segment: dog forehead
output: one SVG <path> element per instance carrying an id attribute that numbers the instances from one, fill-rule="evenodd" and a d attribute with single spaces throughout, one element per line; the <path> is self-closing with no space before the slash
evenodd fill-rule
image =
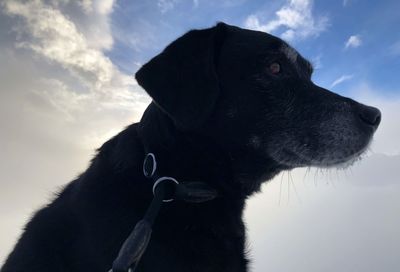
<path id="1" fill-rule="evenodd" d="M 298 52 L 293 48 L 290 46 L 286 44 L 283 44 L 280 49 L 280 50 L 288 59 L 291 63 L 296 64 L 298 56 Z"/>

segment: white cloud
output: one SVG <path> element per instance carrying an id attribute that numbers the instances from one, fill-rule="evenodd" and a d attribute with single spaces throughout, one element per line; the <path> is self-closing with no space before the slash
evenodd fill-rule
<path id="1" fill-rule="evenodd" d="M 23 2 L 9 1 L 5 3 L 5 10 L 9 15 L 18 16 L 24 19 L 26 23 L 18 30 L 29 36 L 17 44 L 17 46 L 31 49 L 51 61 L 56 62 L 77 76 L 86 80 L 86 83 L 92 84 L 92 87 L 100 89 L 112 79 L 115 70 L 110 60 L 99 50 L 90 47 L 87 42 L 84 35 L 78 31 L 74 23 L 61 13 L 61 11 L 39 1 Z"/>
<path id="2" fill-rule="evenodd" d="M 313 57 L 312 57 L 311 61 L 314 69 L 317 70 L 323 68 L 322 59 L 322 55 L 320 54 Z"/>
<path id="3" fill-rule="evenodd" d="M 253 14 L 247 17 L 245 23 L 245 27 L 256 30 L 273 33 L 279 30 L 284 31 L 279 35 L 284 39 L 291 41 L 298 39 L 303 39 L 317 36 L 326 29 L 328 22 L 328 18 L 324 16 L 317 17 L 313 15 L 312 9 L 313 9 L 313 0 L 291 0 L 275 12 L 276 18 L 270 21 L 262 23 L 259 15 Z"/>
<path id="4" fill-rule="evenodd" d="M 84 103 L 91 101 L 99 106 L 106 108 L 114 107 L 119 108 L 123 107 L 130 108 L 137 102 L 137 96 L 131 91 L 138 88 L 133 76 L 121 73 L 99 48 L 92 47 L 86 36 L 78 30 L 74 22 L 62 13 L 58 6 L 52 6 L 39 1 L 24 2 L 8 1 L 4 3 L 5 11 L 8 15 L 24 19 L 17 29 L 20 37 L 16 47 L 30 49 L 54 65 L 58 65 L 67 70 L 79 80 L 86 92 L 78 94 L 64 84 L 63 80 L 45 79 L 52 84 L 57 85 L 48 92 L 41 90 L 35 92 L 48 99 L 55 105 L 60 104 L 65 111 L 70 110 L 75 110 L 80 107 L 85 108 Z M 107 17 L 112 8 L 112 1 L 94 1 L 93 5 L 95 10 L 99 10 L 101 14 Z M 79 107 L 72 109 L 72 106 L 79 101 Z"/>
<path id="5" fill-rule="evenodd" d="M 92 12 L 93 10 L 92 4 L 92 0 L 82 0 L 77 2 L 80 7 L 84 10 L 84 12 L 88 14 Z"/>
<path id="6" fill-rule="evenodd" d="M 400 185 L 396 180 L 397 172 L 391 171 L 383 176 L 374 175 L 370 177 L 366 174 L 379 170 L 380 165 L 372 165 L 361 162 L 357 171 L 346 173 L 342 172 L 324 173 L 312 170 L 303 180 L 304 170 L 299 169 L 291 173 L 293 182 L 284 173 L 282 187 L 280 177 L 278 177 L 263 187 L 263 193 L 259 194 L 248 201 L 245 217 L 249 233 L 248 237 L 251 248 L 250 255 L 252 260 L 251 265 L 253 271 L 296 271 L 300 272 L 339 271 L 343 272 L 364 271 L 368 272 L 383 271 L 392 272 L 399 271 L 398 253 L 400 249 L 400 238 L 399 234 L 400 222 L 398 215 Z M 380 185 L 386 178 L 390 178 L 393 183 Z M 295 185 L 298 197 L 294 191 Z"/>
<path id="7" fill-rule="evenodd" d="M 343 75 L 341 76 L 332 82 L 331 86 L 330 87 L 332 88 L 338 85 L 339 84 L 340 84 L 353 78 L 354 75 Z"/>
<path id="8" fill-rule="evenodd" d="M 345 46 L 346 50 L 348 48 L 356 48 L 362 45 L 362 41 L 360 36 L 358 35 L 353 35 L 348 38 L 349 39 L 345 42 Z"/>
<path id="9" fill-rule="evenodd" d="M 178 1 L 179 0 L 158 0 L 157 5 L 161 13 L 165 13 L 169 11 L 173 10 Z"/>
<path id="10" fill-rule="evenodd" d="M 114 0 L 94 0 L 93 3 L 93 5 L 98 12 L 99 13 L 105 15 L 106 15 L 110 14 L 113 8 L 114 2 Z M 85 1 L 91 1 L 89 0 L 82 0 Z"/>

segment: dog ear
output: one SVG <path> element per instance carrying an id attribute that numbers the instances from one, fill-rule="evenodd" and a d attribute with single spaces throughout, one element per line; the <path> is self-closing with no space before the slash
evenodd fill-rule
<path id="1" fill-rule="evenodd" d="M 178 128 L 182 130 L 192 130 L 199 127 L 211 114 L 219 94 L 219 87 L 218 78 L 216 72 L 216 63 L 219 51 L 222 44 L 226 26 L 224 23 L 219 23 L 215 27 L 202 30 L 194 30 L 190 31 L 167 46 L 164 51 L 152 59 L 138 70 L 135 76 L 137 81 L 148 93 L 152 98 L 155 103 L 159 107 L 170 116 Z"/>

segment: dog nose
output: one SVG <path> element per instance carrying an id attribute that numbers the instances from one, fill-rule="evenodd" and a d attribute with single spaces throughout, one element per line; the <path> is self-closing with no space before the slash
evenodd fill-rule
<path id="1" fill-rule="evenodd" d="M 359 115 L 360 118 L 363 122 L 364 123 L 370 126 L 372 126 L 376 129 L 379 125 L 381 120 L 381 114 L 380 110 L 374 107 L 362 105 L 360 108 Z"/>

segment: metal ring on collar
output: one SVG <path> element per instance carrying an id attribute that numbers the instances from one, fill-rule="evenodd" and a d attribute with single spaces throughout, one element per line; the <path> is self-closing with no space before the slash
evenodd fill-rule
<path id="1" fill-rule="evenodd" d="M 145 176 L 145 177 L 149 178 L 153 177 L 154 174 L 156 170 L 157 166 L 157 162 L 154 154 L 152 153 L 148 153 L 147 155 L 146 153 L 145 159 L 143 163 L 143 173 Z M 149 169 L 145 169 L 149 166 L 149 163 L 151 163 L 151 168 L 152 166 L 150 173 L 146 171 Z"/>
<path id="2" fill-rule="evenodd" d="M 165 176 L 163 177 L 159 177 L 161 178 L 157 179 L 153 186 L 153 195 L 155 192 L 155 190 L 158 185 L 162 182 L 168 180 L 173 182 L 178 185 L 180 183 L 177 180 L 171 177 L 167 177 Z M 174 200 L 172 197 L 171 199 L 168 199 L 162 201 L 164 202 L 170 202 Z"/>

